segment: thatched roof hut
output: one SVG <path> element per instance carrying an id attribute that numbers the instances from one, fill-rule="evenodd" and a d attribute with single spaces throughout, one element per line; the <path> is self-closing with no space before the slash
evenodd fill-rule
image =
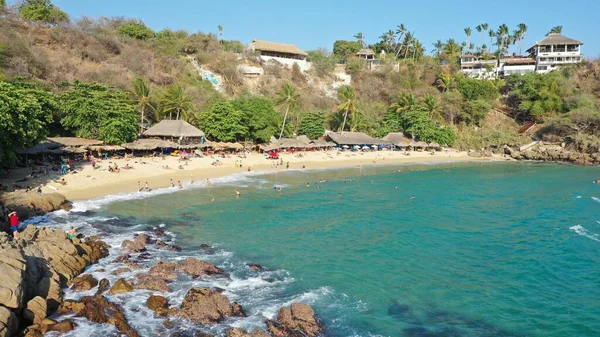
<path id="1" fill-rule="evenodd" d="M 338 145 L 372 145 L 389 144 L 389 142 L 384 140 L 380 140 L 369 136 L 364 133 L 360 132 L 345 132 L 339 133 L 335 132 L 331 132 L 326 135 L 330 139 Z"/>
<path id="2" fill-rule="evenodd" d="M 417 148 L 427 148 L 428 146 L 428 144 L 426 142 L 422 141 L 417 141 L 419 142 L 411 143 L 411 145 L 412 147 Z"/>
<path id="3" fill-rule="evenodd" d="M 168 137 L 177 138 L 181 137 L 190 138 L 197 138 L 204 137 L 205 133 L 188 123 L 182 120 L 162 120 L 157 124 L 153 126 L 144 132 L 143 135 L 150 137 Z"/>
<path id="4" fill-rule="evenodd" d="M 133 150 L 153 150 L 159 148 L 177 148 L 178 144 L 169 141 L 154 139 L 139 139 L 130 143 L 122 144 L 122 148 Z"/>
<path id="5" fill-rule="evenodd" d="M 390 142 L 395 145 L 401 147 L 405 147 L 410 146 L 411 142 L 410 138 L 405 137 L 403 133 L 397 132 L 399 133 L 390 133 L 384 137 L 383 136 L 382 140 Z"/>
<path id="6" fill-rule="evenodd" d="M 440 144 L 436 143 L 437 142 L 433 142 L 429 144 L 428 143 L 428 147 L 434 149 L 439 149 L 441 148 Z"/>
<path id="7" fill-rule="evenodd" d="M 99 140 L 75 137 L 49 137 L 45 142 L 58 145 L 56 147 L 83 147 L 87 146 L 100 145 L 104 144 L 104 142 Z"/>
<path id="8" fill-rule="evenodd" d="M 87 146 L 86 148 L 91 151 L 108 151 L 108 152 L 125 150 L 126 149 L 121 146 L 115 145 L 98 145 L 94 146 Z"/>

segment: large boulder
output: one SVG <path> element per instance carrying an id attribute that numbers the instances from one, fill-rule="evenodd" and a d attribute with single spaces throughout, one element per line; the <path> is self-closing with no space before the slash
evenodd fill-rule
<path id="1" fill-rule="evenodd" d="M 23 317 L 30 322 L 34 324 L 39 324 L 46 318 L 47 312 L 47 304 L 45 299 L 37 295 L 36 297 L 29 301 L 23 313 Z"/>
<path id="2" fill-rule="evenodd" d="M 134 286 L 129 282 L 122 278 L 118 279 L 110 289 L 109 292 L 110 295 L 114 295 L 124 293 L 130 292 L 130 291 L 134 290 Z"/>
<path id="3" fill-rule="evenodd" d="M 14 312 L 3 306 L 0 306 L 0 337 L 9 337 L 13 336 L 16 332 L 18 328 L 18 321 L 16 316 Z"/>
<path id="4" fill-rule="evenodd" d="M 83 291 L 90 290 L 97 286 L 99 281 L 90 274 L 84 274 L 78 276 L 73 279 L 71 289 L 77 291 Z"/>
<path id="5" fill-rule="evenodd" d="M 168 309 L 168 301 L 165 297 L 157 295 L 152 295 L 147 299 L 146 303 L 147 307 L 158 315 L 161 316 L 165 315 Z"/>
<path id="6" fill-rule="evenodd" d="M 41 215 L 61 209 L 70 209 L 70 205 L 64 196 L 58 193 L 42 193 L 18 191 L 16 192 L 6 193 L 0 194 L 0 204 L 2 204 L 9 209 L 17 211 L 20 219 L 23 220 L 37 215 Z"/>
<path id="7" fill-rule="evenodd" d="M 22 307 L 25 296 L 26 258 L 22 250 L 17 247 L 14 242 L 9 238 L 7 234 L 2 232 L 0 235 L 0 275 L 2 275 L 0 285 L 0 305 L 4 306 L 8 308 L 17 309 Z"/>
<path id="8" fill-rule="evenodd" d="M 128 240 L 124 240 L 121 245 L 121 248 L 127 252 L 128 253 L 134 253 L 145 252 L 146 250 L 146 245 L 143 240 L 133 240 L 135 241 Z"/>
<path id="9" fill-rule="evenodd" d="M 315 316 L 313 309 L 308 305 L 304 303 L 295 303 L 290 306 L 282 307 L 278 313 L 277 322 L 267 321 L 267 327 L 270 333 L 275 337 L 286 336 L 306 336 L 313 337 L 319 335 L 323 330 Z"/>
<path id="10" fill-rule="evenodd" d="M 176 263 L 167 261 L 160 261 L 154 265 L 149 269 L 148 274 L 154 276 L 160 277 L 166 279 L 175 279 L 177 276 L 176 269 L 178 266 Z"/>
<path id="11" fill-rule="evenodd" d="M 96 295 L 100 295 L 109 290 L 110 286 L 110 282 L 108 279 L 104 278 L 100 280 L 97 291 L 96 290 Z"/>
<path id="12" fill-rule="evenodd" d="M 62 334 L 72 331 L 77 325 L 71 320 L 65 320 L 52 325 L 48 327 L 47 331 L 51 331 L 58 332 Z"/>
<path id="13" fill-rule="evenodd" d="M 151 275 L 151 274 L 140 273 L 136 275 L 137 279 L 136 288 L 140 289 L 144 289 L 162 292 L 169 292 L 168 284 L 166 279 L 160 276 Z"/>
<path id="14" fill-rule="evenodd" d="M 181 305 L 179 315 L 198 324 L 211 325 L 220 322 L 225 318 L 235 316 L 244 318 L 245 314 L 237 303 L 230 303 L 227 297 L 216 291 L 206 288 L 192 288 L 187 293 Z"/>
<path id="15" fill-rule="evenodd" d="M 119 304 L 111 303 L 103 296 L 87 296 L 82 298 L 81 302 L 83 303 L 83 309 L 76 314 L 77 317 L 86 317 L 89 321 L 97 323 L 108 323 L 113 325 L 123 334 L 129 337 L 139 337 L 138 332 L 133 328 L 129 324 L 125 317 L 123 308 Z"/>
<path id="16" fill-rule="evenodd" d="M 206 275 L 224 275 L 224 271 L 217 267 L 213 264 L 205 261 L 202 261 L 189 257 L 183 261 L 179 263 L 176 269 L 180 272 L 184 273 L 194 278 Z"/>
<path id="17" fill-rule="evenodd" d="M 233 328 L 226 330 L 226 337 L 270 337 L 270 335 L 264 331 L 257 329 L 256 329 L 251 333 L 247 332 L 247 331 L 240 328 Z"/>

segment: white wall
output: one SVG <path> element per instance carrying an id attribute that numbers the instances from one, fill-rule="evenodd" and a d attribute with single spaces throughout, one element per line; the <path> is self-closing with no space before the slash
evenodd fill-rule
<path id="1" fill-rule="evenodd" d="M 508 76 L 512 74 L 522 74 L 535 71 L 536 67 L 535 65 L 505 65 L 503 66 L 504 76 Z"/>
<path id="2" fill-rule="evenodd" d="M 283 64 L 291 69 L 294 63 L 298 64 L 299 68 L 303 71 L 306 71 L 310 69 L 312 64 L 311 63 L 304 60 L 292 59 L 276 57 L 268 56 L 261 55 L 260 57 L 263 61 L 267 62 L 271 60 L 273 60 Z"/>

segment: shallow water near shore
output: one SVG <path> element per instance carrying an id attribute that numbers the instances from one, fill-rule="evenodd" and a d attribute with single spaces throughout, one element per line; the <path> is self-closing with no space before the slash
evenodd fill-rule
<path id="1" fill-rule="evenodd" d="M 120 242 L 136 233 L 158 227 L 166 230 L 170 240 L 184 248 L 182 252 L 151 251 L 147 266 L 156 261 L 192 256 L 211 261 L 231 274 L 231 279 L 177 280 L 166 295 L 172 305 L 178 305 L 190 286 L 222 287 L 225 295 L 243 305 L 249 317 L 229 320 L 204 331 L 220 333 L 229 326 L 264 329 L 264 317 L 273 318 L 281 306 L 300 300 L 312 304 L 330 336 L 600 336 L 600 186 L 591 182 L 600 178 L 599 168 L 523 163 L 487 163 L 355 168 L 242 175 L 214 180 L 211 187 L 200 181 L 182 191 L 167 189 L 144 195 L 137 193 L 77 203 L 73 212 L 57 212 L 48 219 L 52 226 L 64 228 L 75 224 L 82 233 L 103 235 L 113 246 L 111 258 L 89 269 L 97 278 L 106 277 L 113 282 L 120 277 L 109 274 L 118 266 L 107 263 L 119 254 Z M 139 291 L 110 298 L 123 304 L 131 324 L 145 336 L 164 335 L 160 322 L 143 304 L 151 291 Z M 68 336 L 101 336 L 114 333 L 111 328 L 77 320 L 80 326 Z M 260 263 L 266 270 L 249 271 L 246 263 Z M 180 320 L 176 325 L 181 330 L 198 329 Z M 69 299 L 89 294 L 66 292 Z M 236 188 L 243 194 L 239 199 L 234 196 Z M 279 193 L 274 186 L 284 187 Z M 316 184 L 322 178 L 328 182 Z"/>

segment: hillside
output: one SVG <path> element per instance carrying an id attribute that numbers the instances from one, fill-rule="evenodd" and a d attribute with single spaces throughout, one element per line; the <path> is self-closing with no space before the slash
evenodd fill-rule
<path id="1" fill-rule="evenodd" d="M 50 135 L 73 135 L 100 138 L 109 143 L 120 143 L 135 138 L 140 119 L 148 126 L 164 118 L 181 118 L 201 128 L 214 140 L 263 142 L 283 128 L 286 136 L 313 130 L 312 138 L 325 129 L 361 131 L 380 138 L 389 132 L 403 131 L 413 138 L 459 146 L 462 150 L 518 144 L 531 140 L 517 133 L 523 123 L 534 121 L 539 125 L 536 137 L 550 140 L 567 139 L 583 151 L 598 151 L 600 76 L 600 61 L 587 62 L 545 75 L 535 74 L 508 77 L 504 80 L 477 80 L 464 77 L 458 70 L 457 60 L 442 66 L 440 60 L 452 60 L 454 54 L 438 53 L 436 57 L 424 56 L 403 58 L 387 55 L 379 59 L 380 65 L 376 70 L 367 70 L 362 60 L 348 54 L 344 61 L 324 50 L 307 51 L 313 67 L 307 72 L 261 61 L 258 56 L 246 52 L 242 42 L 220 40 L 216 34 L 166 30 L 153 32 L 140 21 L 121 18 L 69 21 L 47 17 L 44 22 L 25 20 L 19 8 L 6 9 L 0 17 L 0 80 L 4 80 L 6 95 L 13 97 L 32 97 L 32 109 L 38 111 L 50 127 L 24 138 L 9 137 L 15 148 L 30 146 L 32 142 Z M 499 107 L 510 117 L 499 118 L 493 110 Z M 243 69 L 259 69 L 261 74 L 249 76 Z M 218 88 L 203 78 L 214 74 Z M 106 114 L 107 104 L 118 112 Z M 2 163 L 15 160 L 7 154 Z M 124 131 L 113 131 L 117 125 Z M 90 111 L 98 112 L 91 118 Z"/>

